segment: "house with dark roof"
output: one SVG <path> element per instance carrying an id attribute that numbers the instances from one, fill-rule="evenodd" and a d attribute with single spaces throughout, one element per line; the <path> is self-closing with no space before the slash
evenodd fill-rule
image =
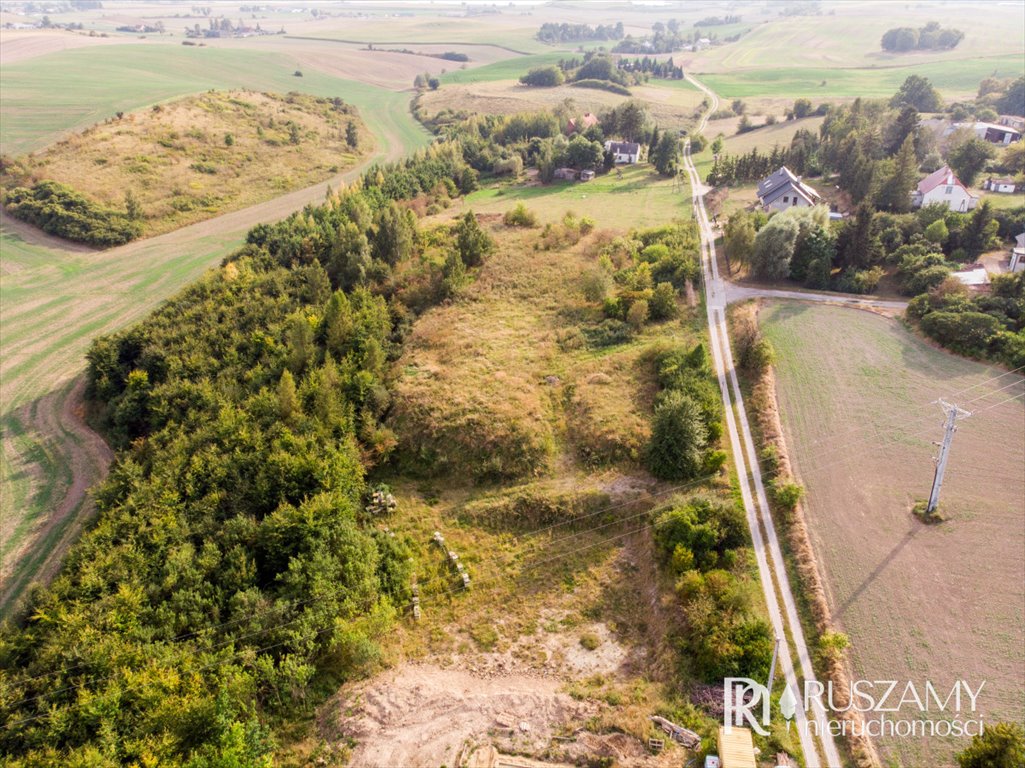
<path id="1" fill-rule="evenodd" d="M 604 146 L 606 153 L 613 153 L 615 164 L 634 164 L 639 162 L 640 151 L 640 143 L 632 142 L 606 141 Z"/>
<path id="2" fill-rule="evenodd" d="M 779 211 L 794 207 L 810 207 L 822 203 L 820 195 L 783 165 L 782 167 L 759 183 L 757 190 L 759 201 L 765 211 Z"/>
<path id="3" fill-rule="evenodd" d="M 912 203 L 914 207 L 921 207 L 937 203 L 941 203 L 947 206 L 950 211 L 963 212 L 973 209 L 978 201 L 977 197 L 973 196 L 948 166 L 943 166 L 920 181 L 912 195 Z"/>

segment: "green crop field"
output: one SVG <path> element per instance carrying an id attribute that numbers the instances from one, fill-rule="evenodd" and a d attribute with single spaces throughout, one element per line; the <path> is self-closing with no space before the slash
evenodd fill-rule
<path id="1" fill-rule="evenodd" d="M 775 348 L 779 408 L 790 457 L 807 492 L 807 517 L 834 618 L 850 637 L 855 679 L 931 680 L 939 687 L 957 679 L 988 683 L 980 698 L 981 715 L 989 722 L 1003 719 L 1020 722 L 1025 712 L 1020 683 L 1025 654 L 1025 482 L 1021 470 L 1025 457 L 1021 376 L 940 351 L 908 332 L 898 321 L 855 309 L 774 301 L 760 312 L 763 330 Z M 939 396 L 975 412 L 958 426 L 941 499 L 947 522 L 925 526 L 910 514 L 913 501 L 927 497 L 933 475 L 934 440 L 942 438 Z M 948 765 L 957 739 L 881 739 L 885 759 L 900 757 L 903 765 Z"/>
<path id="2" fill-rule="evenodd" d="M 359 107 L 366 123 L 377 134 L 383 130 L 382 113 L 405 116 L 403 120 L 391 120 L 404 145 L 423 143 L 423 131 L 408 114 L 408 97 L 352 80 L 346 80 L 306 69 L 302 78 L 292 76 L 297 66 L 289 56 L 276 52 L 167 45 L 142 46 L 127 45 L 86 48 L 64 51 L 5 66 L 3 75 L 4 97 L 0 112 L 0 145 L 5 153 L 16 155 L 48 145 L 66 131 L 81 128 L 133 109 L 211 88 L 241 88 L 282 93 L 294 90 L 322 96 L 339 96 Z"/>
<path id="3" fill-rule="evenodd" d="M 974 96 L 981 80 L 990 76 L 1013 77 L 1021 74 L 1025 61 L 1021 55 L 1006 54 L 967 61 L 958 60 L 925 62 L 905 65 L 865 68 L 789 67 L 738 70 L 727 74 L 701 74 L 700 79 L 724 98 L 773 96 L 791 98 L 805 97 L 814 100 L 826 100 L 835 98 L 866 97 L 878 98 L 891 96 L 908 75 L 916 74 L 929 78 L 941 93 L 949 98 Z"/>

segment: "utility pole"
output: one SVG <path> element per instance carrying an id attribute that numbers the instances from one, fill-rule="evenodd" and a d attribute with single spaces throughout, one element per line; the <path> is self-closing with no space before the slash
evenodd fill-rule
<path id="1" fill-rule="evenodd" d="M 956 405 L 940 400 L 938 402 L 946 415 L 944 440 L 940 445 L 940 453 L 936 460 L 936 468 L 931 491 L 926 511 L 927 516 L 933 514 L 938 506 L 942 484 L 953 436 L 956 430 L 956 420 L 960 417 L 970 417 L 972 413 L 960 408 Z"/>

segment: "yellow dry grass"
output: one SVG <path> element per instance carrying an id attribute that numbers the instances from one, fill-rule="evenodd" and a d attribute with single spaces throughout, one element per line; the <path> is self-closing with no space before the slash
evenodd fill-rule
<path id="1" fill-rule="evenodd" d="M 372 138 L 352 107 L 305 94 L 278 95 L 246 91 L 212 91 L 109 120 L 16 161 L 3 182 L 8 187 L 49 179 L 63 183 L 110 207 L 124 210 L 127 192 L 132 194 L 141 206 L 144 236 L 159 234 L 228 211 L 239 209 L 330 177 L 351 166 L 372 146 Z M 358 153 L 346 143 L 346 127 L 352 121 L 359 131 Z"/>

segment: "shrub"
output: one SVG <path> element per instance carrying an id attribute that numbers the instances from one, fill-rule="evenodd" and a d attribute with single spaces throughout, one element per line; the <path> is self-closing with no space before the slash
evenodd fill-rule
<path id="1" fill-rule="evenodd" d="M 605 270 L 599 268 L 595 268 L 584 273 L 581 278 L 581 289 L 586 300 L 592 302 L 602 302 L 606 297 L 611 287 L 611 278 Z"/>
<path id="2" fill-rule="evenodd" d="M 1015 768 L 1025 764 L 1025 732 L 1019 723 L 997 723 L 985 727 L 982 733 L 973 737 L 971 744 L 957 755 L 958 765 L 962 768 Z"/>
<path id="3" fill-rule="evenodd" d="M 635 331 L 639 332 L 647 321 L 649 316 L 649 306 L 647 300 L 641 299 L 632 303 L 627 313 L 626 319 L 629 324 Z"/>
<path id="4" fill-rule="evenodd" d="M 525 85 L 539 87 L 554 87 L 560 85 L 565 81 L 565 77 L 559 67 L 553 65 L 530 69 L 527 74 L 520 77 L 519 82 Z"/>
<path id="5" fill-rule="evenodd" d="M 665 393 L 655 410 L 652 436 L 647 455 L 647 467 L 658 478 L 671 480 L 695 478 L 702 468 L 702 456 L 708 437 L 708 432 L 697 404 L 690 396 L 682 392 L 669 390 Z"/>
<path id="6" fill-rule="evenodd" d="M 596 634 L 588 632 L 589 633 L 583 633 L 580 638 L 580 645 L 588 651 L 595 651 L 600 645 L 600 640 Z"/>
<path id="7" fill-rule="evenodd" d="M 593 79 L 581 79 L 570 84 L 575 87 L 605 90 L 619 95 L 630 96 L 631 92 L 628 88 L 610 81 Z"/>
<path id="8" fill-rule="evenodd" d="M 772 484 L 772 492 L 773 498 L 777 505 L 783 510 L 787 512 L 792 512 L 796 507 L 798 502 L 804 493 L 803 487 L 798 484 L 789 482 L 777 482 Z"/>
<path id="9" fill-rule="evenodd" d="M 924 316 L 921 321 L 921 328 L 927 335 L 947 347 L 962 354 L 981 356 L 987 352 L 991 341 L 1002 328 L 1000 321 L 991 315 L 973 311 L 961 312 L 934 311 Z"/>
<path id="10" fill-rule="evenodd" d="M 31 189 L 22 187 L 14 188 L 4 195 L 3 202 L 10 215 L 36 226 L 48 233 L 74 241 L 105 247 L 119 245 L 134 239 L 141 234 L 141 224 L 131 219 L 124 213 L 99 205 L 66 185 L 51 181 L 44 181 L 36 184 Z"/>
<path id="11" fill-rule="evenodd" d="M 617 319 L 606 319 L 596 327 L 588 328 L 583 331 L 589 346 L 593 348 L 601 348 L 626 343 L 632 339 L 632 329 L 627 323 Z"/>
<path id="12" fill-rule="evenodd" d="M 533 227 L 537 226 L 537 219 L 535 214 L 531 211 L 521 202 L 504 214 L 503 221 L 506 226 Z"/>
<path id="13" fill-rule="evenodd" d="M 655 288 L 649 303 L 649 313 L 652 320 L 664 320 L 674 318 L 677 314 L 676 295 L 676 291 L 672 284 L 668 282 L 660 282 Z"/>

